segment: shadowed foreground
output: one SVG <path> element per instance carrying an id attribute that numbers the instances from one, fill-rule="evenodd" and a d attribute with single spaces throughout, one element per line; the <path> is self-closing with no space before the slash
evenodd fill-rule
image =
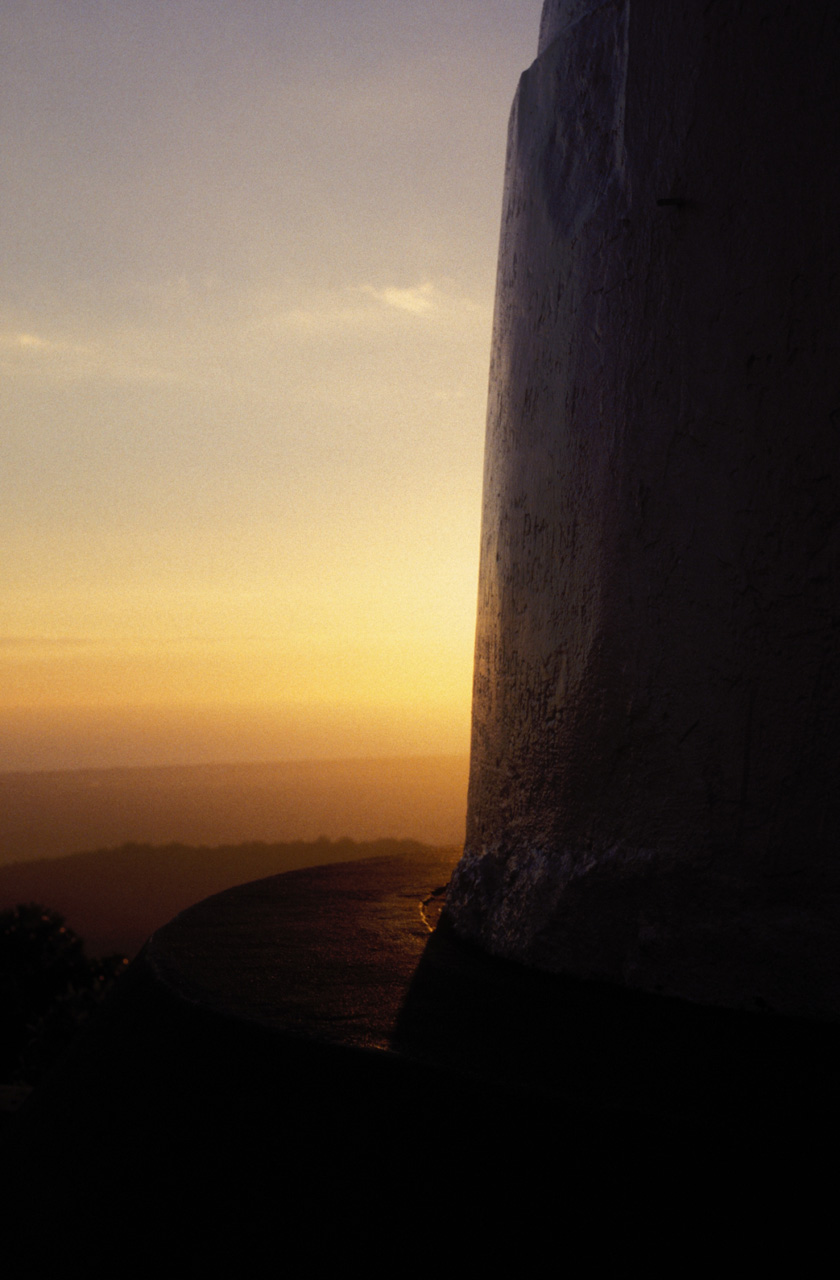
<path id="1" fill-rule="evenodd" d="M 451 859 L 420 857 L 373 860 L 301 871 L 230 889 L 187 910 L 151 938 L 107 1008 L 20 1114 L 6 1154 L 18 1232 L 61 1221 L 72 1238 L 92 1239 L 114 1225 L 140 1248 L 150 1222 L 205 1252 L 247 1225 L 248 1236 L 305 1242 L 312 1257 L 389 1242 L 402 1249 L 408 1236 L 450 1218 L 463 1246 L 472 1232 L 489 1241 L 518 1232 L 526 1216 L 571 1224 L 597 1187 L 598 1201 L 697 1189 L 723 1197 L 727 1186 L 793 1181 L 836 1143 L 839 1123 L 835 1098 L 840 1036 L 834 1025 L 718 1010 L 529 970 L 489 957 L 454 937 L 444 917 L 432 935 L 426 923 L 451 870 Z"/>

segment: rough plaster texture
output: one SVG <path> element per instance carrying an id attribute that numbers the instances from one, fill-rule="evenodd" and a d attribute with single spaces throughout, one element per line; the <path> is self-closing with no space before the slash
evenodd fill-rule
<path id="1" fill-rule="evenodd" d="M 545 0 L 537 61 L 521 78 L 510 121 L 489 396 L 467 842 L 448 897 L 456 929 L 493 951 L 546 968 L 563 969 L 708 1001 L 829 1015 L 840 1014 L 838 855 L 840 848 L 838 600 L 840 385 L 838 348 L 840 8 L 834 0 L 663 3 L 659 0 Z"/>

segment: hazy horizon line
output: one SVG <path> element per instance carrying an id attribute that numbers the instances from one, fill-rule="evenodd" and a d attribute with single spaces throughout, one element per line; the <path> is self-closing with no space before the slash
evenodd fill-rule
<path id="1" fill-rule="evenodd" d="M 412 753 L 389 755 L 276 758 L 253 760 L 220 760 L 212 762 L 144 764 L 83 765 L 64 768 L 8 769 L 0 768 L 0 778 L 18 776 L 40 776 L 58 774 L 76 774 L 173 771 L 178 770 L 199 770 L 253 768 L 283 765 L 296 766 L 324 766 L 340 764 L 378 764 L 421 761 L 468 760 L 471 753 L 467 752 Z"/>

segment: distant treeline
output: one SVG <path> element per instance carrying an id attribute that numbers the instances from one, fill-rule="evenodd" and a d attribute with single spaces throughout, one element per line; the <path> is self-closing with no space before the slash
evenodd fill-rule
<path id="1" fill-rule="evenodd" d="M 416 856 L 432 848 L 410 840 L 383 839 L 361 843 L 348 838 L 333 840 L 323 837 L 314 841 L 271 844 L 256 842 L 210 848 L 171 844 L 160 847 L 137 844 L 0 867 L 0 911 L 26 902 L 42 903 L 65 918 L 72 930 L 84 939 L 90 955 L 117 953 L 133 957 L 150 934 L 186 907 L 206 897 L 237 884 L 306 867 L 384 856 Z M 453 862 L 460 851 L 452 847 Z"/>
<path id="2" fill-rule="evenodd" d="M 0 865 L 74 854 L 84 850 L 114 848 L 128 841 L 156 846 L 178 843 L 190 846 L 313 841 L 322 834 L 333 839 L 348 836 L 365 843 L 386 836 L 444 848 L 464 841 L 468 766 L 466 757 L 442 756 L 398 759 L 288 762 L 86 770 L 33 773 L 0 773 Z"/>

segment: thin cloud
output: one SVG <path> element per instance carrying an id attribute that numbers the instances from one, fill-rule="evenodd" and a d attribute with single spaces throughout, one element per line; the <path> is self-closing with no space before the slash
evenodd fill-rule
<path id="1" fill-rule="evenodd" d="M 7 331 L 0 333 L 0 346 L 15 351 L 50 353 L 83 352 L 86 348 L 63 341 L 57 341 L 44 338 L 35 333 L 26 331 Z"/>
<path id="2" fill-rule="evenodd" d="M 260 317 L 251 323 L 253 330 L 271 335 L 290 330 L 310 335 L 329 335 L 371 324 L 370 308 L 327 303 L 319 306 L 286 308 Z"/>
<path id="3" fill-rule="evenodd" d="M 252 314 L 248 328 L 251 334 L 278 336 L 283 332 L 295 332 L 309 336 L 326 336 L 362 330 L 389 331 L 395 319 L 402 315 L 409 324 L 415 318 L 457 327 L 475 324 L 477 316 L 486 309 L 472 300 L 448 292 L 430 281 L 411 286 L 361 284 L 335 293 L 326 293 L 291 305 L 279 294 L 264 289 L 252 298 Z"/>
<path id="4" fill-rule="evenodd" d="M 48 338 L 29 330 L 0 330 L 0 364 L 7 375 L 41 376 L 52 379 L 75 381 L 105 379 L 112 381 L 170 383 L 181 380 L 181 370 L 176 367 L 166 367 L 167 360 L 172 363 L 172 334 L 138 331 L 131 333 L 116 332 L 105 341 L 81 342 Z"/>
<path id="5" fill-rule="evenodd" d="M 21 348 L 27 348 L 42 349 L 51 346 L 46 340 L 41 338 L 36 335 L 28 333 L 20 333 L 11 336 L 11 345 Z"/>
<path id="6" fill-rule="evenodd" d="M 429 281 L 420 285 L 404 288 L 389 286 L 378 288 L 371 285 L 361 286 L 363 292 L 385 306 L 419 316 L 425 316 L 441 309 L 441 296 L 437 288 Z"/>

